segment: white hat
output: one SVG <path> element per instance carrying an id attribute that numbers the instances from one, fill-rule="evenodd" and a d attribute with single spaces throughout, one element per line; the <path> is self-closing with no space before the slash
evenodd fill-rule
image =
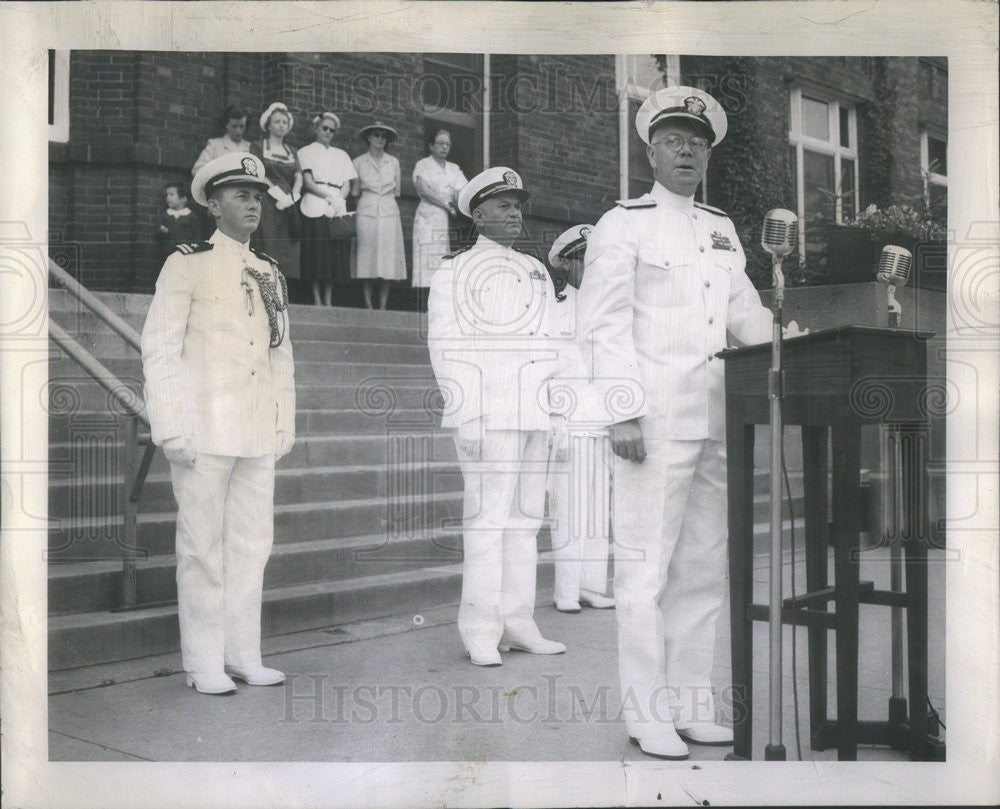
<path id="1" fill-rule="evenodd" d="M 321 121 L 325 119 L 330 119 L 334 122 L 336 130 L 339 130 L 342 125 L 338 116 L 331 112 L 323 112 L 316 115 L 311 119 L 314 126 L 318 126 Z"/>
<path id="2" fill-rule="evenodd" d="M 267 124 L 272 114 L 276 111 L 284 112 L 289 117 L 289 129 L 294 125 L 294 118 L 286 105 L 281 102 L 273 102 L 262 114 L 259 119 L 259 126 L 262 131 L 267 132 Z"/>
<path id="3" fill-rule="evenodd" d="M 640 138 L 649 145 L 653 129 L 659 124 L 670 118 L 681 118 L 699 123 L 707 129 L 713 146 L 719 143 L 725 136 L 727 129 L 727 116 L 720 104 L 708 93 L 690 86 L 672 86 L 660 90 L 650 95 L 642 105 L 636 115 L 635 124 Z"/>
<path id="4" fill-rule="evenodd" d="M 572 227 L 562 233 L 556 238 L 551 247 L 548 256 L 549 264 L 554 267 L 562 267 L 565 260 L 563 254 L 568 254 L 584 247 L 594 226 L 587 224 L 580 224 Z"/>
<path id="5" fill-rule="evenodd" d="M 207 198 L 214 188 L 224 184 L 243 183 L 250 183 L 266 189 L 269 185 L 265 179 L 265 168 L 263 162 L 255 155 L 245 152 L 231 152 L 210 161 L 200 168 L 193 178 L 191 189 L 192 198 L 201 205 L 207 207 Z"/>
<path id="6" fill-rule="evenodd" d="M 498 194 L 512 192 L 517 194 L 522 201 L 528 198 L 529 194 L 524 188 L 520 177 L 514 170 L 501 166 L 488 169 L 477 175 L 463 187 L 459 194 L 457 204 L 459 211 L 470 218 L 473 210 L 482 202 Z"/>

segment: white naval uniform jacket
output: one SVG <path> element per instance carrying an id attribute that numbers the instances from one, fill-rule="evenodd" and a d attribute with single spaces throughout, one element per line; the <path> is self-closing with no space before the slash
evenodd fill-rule
<path id="1" fill-rule="evenodd" d="M 587 324 L 581 329 L 583 354 L 602 390 L 608 424 L 639 417 L 645 437 L 679 440 L 725 439 L 724 363 L 714 355 L 729 344 L 756 344 L 770 339 L 773 318 L 745 273 L 745 257 L 732 221 L 722 212 L 673 193 L 657 182 L 648 195 L 623 202 L 602 216 L 588 239 L 579 308 Z"/>
<path id="2" fill-rule="evenodd" d="M 141 343 L 147 410 L 150 419 L 152 439 L 158 445 L 175 436 L 192 435 L 196 452 L 239 457 L 258 457 L 274 452 L 277 431 L 295 432 L 295 399 L 293 358 L 286 311 L 278 314 L 283 321 L 284 338 L 279 346 L 270 349 L 270 326 L 256 281 L 243 269 L 248 266 L 275 280 L 272 264 L 218 230 L 209 240 L 213 247 L 188 254 L 178 251 L 170 255 L 162 268 L 144 326 Z"/>
<path id="3" fill-rule="evenodd" d="M 428 302 L 428 344 L 434 373 L 446 399 L 442 427 L 455 427 L 482 416 L 486 430 L 549 430 L 550 423 L 548 381 L 558 368 L 559 350 L 551 308 L 555 292 L 546 269 L 537 259 L 481 236 L 470 249 L 444 259 L 432 277 Z"/>

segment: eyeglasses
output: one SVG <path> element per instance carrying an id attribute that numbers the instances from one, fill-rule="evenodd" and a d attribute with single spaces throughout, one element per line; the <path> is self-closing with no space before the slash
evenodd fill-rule
<path id="1" fill-rule="evenodd" d="M 322 126 L 319 128 L 323 131 L 328 132 L 335 132 L 337 131 L 335 127 L 327 126 Z"/>
<path id="2" fill-rule="evenodd" d="M 680 152 L 684 145 L 688 145 L 692 152 L 696 154 L 704 153 L 708 149 L 710 144 L 707 139 L 697 136 L 686 138 L 676 135 L 668 135 L 660 140 L 651 142 L 651 145 L 664 144 L 669 151 L 676 153 Z"/>

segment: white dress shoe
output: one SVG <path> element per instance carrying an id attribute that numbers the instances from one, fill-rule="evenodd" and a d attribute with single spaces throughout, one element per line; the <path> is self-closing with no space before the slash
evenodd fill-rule
<path id="1" fill-rule="evenodd" d="M 539 635 L 537 638 L 524 638 L 502 637 L 499 646 L 499 651 L 506 652 L 512 650 L 524 651 L 532 654 L 549 655 L 560 654 L 566 651 L 565 645 L 560 642 L 545 639 Z"/>
<path id="2" fill-rule="evenodd" d="M 222 672 L 187 672 L 186 677 L 186 685 L 193 688 L 200 693 L 215 695 L 223 695 L 236 693 L 237 688 L 232 679 Z"/>
<path id="3" fill-rule="evenodd" d="M 630 735 L 629 739 L 632 744 L 639 746 L 644 753 L 650 756 L 667 760 L 686 760 L 689 756 L 689 751 L 685 743 L 671 727 L 662 727 L 638 737 Z"/>
<path id="4" fill-rule="evenodd" d="M 498 666 L 502 665 L 502 660 L 499 651 L 495 648 L 488 648 L 472 649 L 468 650 L 467 654 L 473 665 L 482 666 Z"/>
<path id="5" fill-rule="evenodd" d="M 232 677 L 243 681 L 249 685 L 258 686 L 271 686 L 285 683 L 285 674 L 278 670 L 261 666 L 246 667 L 234 666 L 226 666 L 227 673 Z"/>
<path id="6" fill-rule="evenodd" d="M 568 613 L 579 613 L 581 610 L 581 606 L 578 601 L 567 599 L 557 599 L 554 600 L 554 604 L 557 611 Z"/>
<path id="7" fill-rule="evenodd" d="M 708 746 L 731 746 L 734 742 L 733 731 L 729 728 L 713 723 L 698 723 L 687 725 L 675 725 L 677 733 L 684 739 L 691 743 Z"/>
<path id="8" fill-rule="evenodd" d="M 614 599 L 588 590 L 581 590 L 579 601 L 583 605 L 598 609 L 608 609 L 616 607 Z"/>

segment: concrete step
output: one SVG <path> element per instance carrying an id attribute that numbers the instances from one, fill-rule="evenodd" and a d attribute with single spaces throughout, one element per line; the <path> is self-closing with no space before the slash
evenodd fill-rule
<path id="1" fill-rule="evenodd" d="M 275 506 L 275 544 L 293 543 L 307 537 L 345 538 L 370 534 L 383 534 L 393 537 L 455 527 L 462 518 L 462 492 L 451 492 L 434 495 L 405 495 L 390 497 L 372 497 L 334 502 L 302 502 Z M 87 518 L 53 519 L 49 533 L 49 561 L 55 563 L 121 558 L 123 552 L 120 530 L 122 519 L 109 510 L 103 514 Z M 173 552 L 176 518 L 176 510 L 166 512 L 140 513 L 137 520 L 138 545 L 151 557 Z"/>
<path id="2" fill-rule="evenodd" d="M 428 408 L 399 408 L 386 416 L 382 410 L 367 407 L 363 410 L 357 407 L 342 409 L 296 409 L 296 435 L 301 439 L 324 435 L 360 435 L 398 433 L 402 426 L 409 425 L 413 428 L 420 426 L 429 429 L 440 424 L 441 400 L 427 392 Z M 71 417 L 54 417 L 49 420 L 49 441 L 55 444 L 68 443 L 78 434 L 81 426 L 88 430 L 87 425 L 106 423 L 113 430 L 117 429 L 117 423 L 106 411 L 98 410 L 85 411 L 81 408 Z"/>
<path id="3" fill-rule="evenodd" d="M 336 381 L 323 383 L 296 379 L 296 410 L 333 410 L 356 409 L 372 415 L 395 414 L 397 409 L 427 409 L 439 415 L 441 408 L 441 396 L 428 368 L 426 374 L 394 377 L 372 373 L 363 383 Z M 93 414 L 104 419 L 112 419 L 118 405 L 112 406 L 110 395 L 81 370 L 77 369 L 73 373 L 49 379 L 48 401 L 40 402 L 49 411 L 50 421 L 87 414 Z M 141 397 L 144 379 L 139 374 L 120 380 Z"/>
<path id="4" fill-rule="evenodd" d="M 450 531 L 424 532 L 389 538 L 384 535 L 372 535 L 338 539 L 311 540 L 276 545 L 265 570 L 265 590 L 313 582 L 329 582 L 459 563 L 463 560 L 460 530 Z M 53 566 L 48 583 L 49 614 L 56 615 L 114 610 L 120 605 L 122 566 L 119 560 L 102 560 Z M 176 602 L 176 557 L 170 553 L 138 561 L 136 572 L 137 603 L 141 606 L 159 605 Z"/>
<path id="5" fill-rule="evenodd" d="M 275 481 L 275 503 L 279 505 L 306 502 L 333 502 L 363 498 L 385 498 L 392 492 L 453 493 L 462 489 L 462 476 L 457 463 L 436 462 L 422 465 L 396 465 L 391 468 L 384 464 L 278 469 Z M 123 477 L 101 475 L 87 478 L 62 476 L 50 478 L 48 498 L 50 518 L 86 517 L 87 504 L 121 503 Z M 140 510 L 146 513 L 176 509 L 169 475 L 164 472 L 147 477 L 141 496 Z"/>
<path id="6" fill-rule="evenodd" d="M 417 614 L 422 610 L 457 602 L 461 586 L 461 565 L 455 564 L 337 581 L 308 583 L 266 590 L 264 596 L 262 613 L 263 635 L 268 636 L 328 627 L 359 620 L 383 617 L 412 611 Z M 131 611 L 113 612 L 104 611 L 52 617 L 48 623 L 49 669 L 58 670 L 178 651 L 179 645 L 176 606 L 171 605 Z"/>
<path id="7" fill-rule="evenodd" d="M 341 333 L 336 336 L 325 334 L 329 329 L 322 327 L 314 327 L 309 334 L 294 333 L 292 343 L 296 362 L 308 361 L 409 363 L 429 365 L 429 356 L 425 340 L 418 342 L 408 337 L 401 339 L 391 330 L 367 330 L 385 333 L 385 339 L 379 339 L 382 334 L 370 339 L 353 333 L 352 327 L 340 327 Z M 103 330 L 71 335 L 86 349 L 105 364 L 110 360 L 139 359 L 139 353 L 113 332 Z"/>
<path id="8" fill-rule="evenodd" d="M 454 462 L 456 458 L 454 442 L 447 431 L 429 428 L 421 430 L 408 425 L 404 428 L 365 435 L 323 435 L 298 437 L 290 454 L 278 462 L 278 470 L 339 466 L 358 466 L 387 465 L 395 469 L 404 464 L 412 466 L 443 461 Z M 120 469 L 120 454 L 121 442 L 116 425 L 112 424 L 108 428 L 95 431 L 97 437 L 87 444 L 82 433 L 76 442 L 51 442 L 49 448 L 50 474 L 55 478 L 68 476 L 72 479 L 82 479 L 87 476 L 102 475 L 114 476 L 114 471 Z M 150 475 L 168 475 L 169 465 L 162 451 L 156 451 L 150 469 Z"/>
<path id="9" fill-rule="evenodd" d="M 293 304 L 289 311 L 293 329 L 298 325 L 330 325 L 372 327 L 418 331 L 426 326 L 426 314 L 421 313 L 387 310 L 371 310 L 347 307 L 321 307 Z M 97 292 L 94 294 L 120 316 L 136 328 L 140 329 L 153 296 L 144 294 Z M 50 289 L 48 299 L 49 311 L 65 329 L 73 327 L 78 323 L 100 322 L 68 292 L 58 289 Z"/>
<path id="10" fill-rule="evenodd" d="M 435 379 L 429 364 L 418 362 L 388 362 L 376 360 L 342 361 L 331 360 L 311 361 L 297 360 L 295 364 L 295 385 L 310 385 L 384 384 L 399 379 L 414 379 L 423 381 L 428 387 L 436 387 Z M 109 371 L 125 383 L 144 381 L 140 357 L 131 358 L 103 359 L 102 362 Z M 50 361 L 50 380 L 59 381 L 75 377 L 86 378 L 75 361 L 67 357 Z"/>

